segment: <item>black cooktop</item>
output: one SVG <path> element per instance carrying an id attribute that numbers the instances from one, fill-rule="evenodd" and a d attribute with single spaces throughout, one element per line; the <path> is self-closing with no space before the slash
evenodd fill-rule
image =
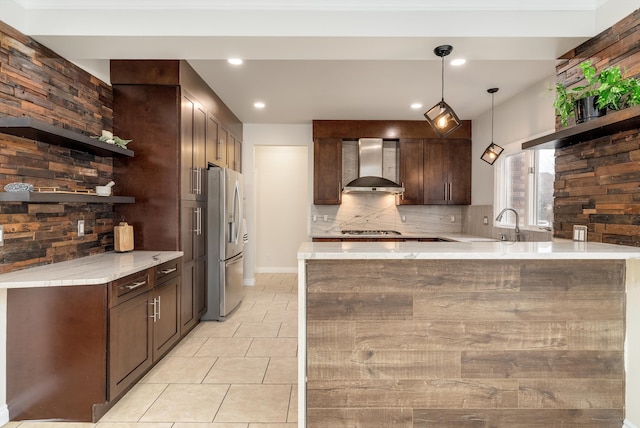
<path id="1" fill-rule="evenodd" d="M 342 230 L 341 233 L 347 235 L 401 235 L 401 233 L 397 231 L 391 230 Z"/>

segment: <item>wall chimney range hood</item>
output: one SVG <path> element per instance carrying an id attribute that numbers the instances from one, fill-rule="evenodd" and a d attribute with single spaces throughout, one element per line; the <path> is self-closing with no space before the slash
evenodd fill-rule
<path id="1" fill-rule="evenodd" d="M 358 192 L 376 192 L 383 193 L 400 194 L 404 192 L 404 188 L 393 181 L 383 177 L 383 140 L 379 138 L 362 138 L 358 140 L 358 178 L 348 183 L 343 189 L 343 193 Z"/>

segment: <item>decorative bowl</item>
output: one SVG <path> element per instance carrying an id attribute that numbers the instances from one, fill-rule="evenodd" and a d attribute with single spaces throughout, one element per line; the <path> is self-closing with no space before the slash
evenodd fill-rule
<path id="1" fill-rule="evenodd" d="M 7 192 L 31 192 L 34 190 L 34 186 L 31 184 L 19 182 L 12 182 L 14 183 L 9 183 L 4 186 L 4 190 Z"/>
<path id="2" fill-rule="evenodd" d="M 110 196 L 111 194 L 111 186 L 96 186 L 96 192 L 97 196 Z"/>

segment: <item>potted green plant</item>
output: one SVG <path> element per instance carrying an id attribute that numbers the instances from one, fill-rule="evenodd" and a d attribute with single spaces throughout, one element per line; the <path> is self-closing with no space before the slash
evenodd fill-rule
<path id="1" fill-rule="evenodd" d="M 584 61 L 578 66 L 582 71 L 586 84 L 569 88 L 560 82 L 556 84 L 556 98 L 554 102 L 554 106 L 561 120 L 562 125 L 567 127 L 567 118 L 572 115 L 576 115 L 576 123 L 580 123 L 605 114 L 607 110 L 619 110 L 631 106 L 640 104 L 640 80 L 633 78 L 623 78 L 619 66 L 608 67 L 598 75 L 595 68 L 590 61 Z"/>

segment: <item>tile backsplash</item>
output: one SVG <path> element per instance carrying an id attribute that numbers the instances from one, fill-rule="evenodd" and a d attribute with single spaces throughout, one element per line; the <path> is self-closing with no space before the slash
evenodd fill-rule
<path id="1" fill-rule="evenodd" d="M 495 214 L 492 205 L 452 206 L 422 205 L 396 205 L 395 196 L 386 194 L 351 193 L 343 195 L 342 205 L 313 205 L 311 209 L 310 230 L 311 236 L 339 234 L 343 230 L 393 230 L 406 234 L 461 233 L 481 237 L 500 239 L 500 234 L 504 234 L 507 240 L 514 240 L 514 229 L 494 227 Z M 549 241 L 552 237 L 552 231 L 543 231 L 521 230 L 521 241 Z M 487 225 L 484 224 L 484 217 L 487 217 Z"/>
<path id="2" fill-rule="evenodd" d="M 338 234 L 343 230 L 394 230 L 404 234 L 423 233 L 429 234 L 442 232 L 455 233 L 461 232 L 462 206 L 396 205 L 396 197 L 389 194 L 350 193 L 342 195 L 342 205 L 312 205 L 311 210 L 310 232 L 312 236 L 327 234 Z"/>

